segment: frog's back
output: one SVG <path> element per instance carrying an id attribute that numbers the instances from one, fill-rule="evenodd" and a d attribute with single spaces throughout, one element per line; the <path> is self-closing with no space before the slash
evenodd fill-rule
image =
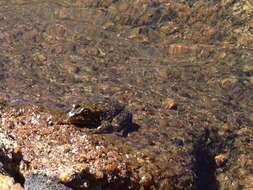
<path id="1" fill-rule="evenodd" d="M 87 106 L 92 108 L 103 112 L 106 113 L 114 115 L 116 114 L 116 115 L 124 109 L 125 107 L 124 105 L 113 99 L 105 97 L 99 96 L 95 96 L 93 97 L 87 98 L 84 102 Z"/>

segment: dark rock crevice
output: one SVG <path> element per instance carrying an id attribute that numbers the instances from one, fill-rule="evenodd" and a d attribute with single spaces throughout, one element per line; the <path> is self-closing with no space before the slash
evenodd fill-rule
<path id="1" fill-rule="evenodd" d="M 3 150 L 0 150 L 0 165 L 1 163 L 0 169 L 0 173 L 4 175 L 7 175 L 14 178 L 15 182 L 19 183 L 23 185 L 25 181 L 25 179 L 23 175 L 21 173 L 19 169 L 20 161 L 22 160 L 22 156 L 21 152 L 12 152 L 11 155 L 5 154 L 7 153 Z"/>
<path id="2" fill-rule="evenodd" d="M 194 189 L 197 190 L 204 190 L 202 189 L 209 190 L 218 190 L 219 188 L 219 184 L 217 180 L 216 179 L 216 174 L 215 176 L 216 170 L 216 165 L 214 157 L 214 152 L 213 147 L 211 142 L 211 145 L 208 141 L 210 137 L 210 131 L 206 129 L 205 134 L 202 138 L 198 139 L 195 145 L 194 146 L 194 155 L 195 159 L 194 168 L 195 174 Z"/>
<path id="3" fill-rule="evenodd" d="M 109 189 L 118 190 L 125 190 L 136 189 L 140 189 L 139 185 L 130 180 L 131 173 L 129 176 L 125 177 L 124 178 L 112 173 L 105 176 L 101 179 L 96 179 L 96 177 L 88 172 L 87 171 L 83 171 L 83 172 L 77 175 L 73 180 L 66 184 L 65 185 L 72 188 L 72 189 L 77 190 L 93 189 L 100 190 L 111 190 Z"/>

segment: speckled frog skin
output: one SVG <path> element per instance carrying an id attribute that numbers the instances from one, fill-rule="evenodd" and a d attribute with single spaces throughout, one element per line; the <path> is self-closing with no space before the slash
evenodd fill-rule
<path id="1" fill-rule="evenodd" d="M 99 100 L 95 99 L 84 103 L 78 104 L 73 105 L 72 109 L 68 113 L 67 118 L 67 122 L 76 126 L 89 128 L 95 133 L 102 133 L 121 132 L 128 131 L 131 126 L 132 120 L 132 113 L 128 112 L 125 106 L 115 101 L 109 99 L 105 99 Z"/>

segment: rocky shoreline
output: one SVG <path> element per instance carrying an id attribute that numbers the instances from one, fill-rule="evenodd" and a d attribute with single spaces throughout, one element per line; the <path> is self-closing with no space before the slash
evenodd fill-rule
<path id="1" fill-rule="evenodd" d="M 13 176 L 21 174 L 25 179 L 33 174 L 41 174 L 60 181 L 65 184 L 76 189 L 131 189 L 150 188 L 171 189 L 191 188 L 193 183 L 193 172 L 191 170 L 193 159 L 189 148 L 190 144 L 184 147 L 183 142 L 172 141 L 164 144 L 165 138 L 161 138 L 161 140 L 144 144 L 146 142 L 140 142 L 141 137 L 137 135 L 131 134 L 132 140 L 111 134 L 103 135 L 91 134 L 87 128 L 78 128 L 72 125 L 62 125 L 54 124 L 49 120 L 53 117 L 47 112 L 43 112 L 36 106 L 21 108 L 11 108 L 6 110 L 2 113 L 1 138 L 2 149 L 6 151 L 2 154 L 7 157 L 2 161 L 4 165 L 11 165 L 9 171 L 14 171 L 13 167 L 19 169 Z M 135 143 L 139 143 L 134 146 L 130 145 Z"/>

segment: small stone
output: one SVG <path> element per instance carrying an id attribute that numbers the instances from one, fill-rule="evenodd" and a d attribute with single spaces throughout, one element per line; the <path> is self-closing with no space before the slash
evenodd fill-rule
<path id="1" fill-rule="evenodd" d="M 70 174 L 68 173 L 70 172 L 64 171 L 60 174 L 59 179 L 63 182 L 69 182 L 71 178 Z"/>
<path id="2" fill-rule="evenodd" d="M 210 37 L 213 37 L 217 32 L 217 30 L 216 29 L 212 27 L 208 27 L 206 31 L 206 35 Z"/>
<path id="3" fill-rule="evenodd" d="M 112 22 L 108 22 L 104 24 L 103 27 L 104 30 L 112 30 L 114 26 L 114 23 Z"/>
<path id="4" fill-rule="evenodd" d="M 249 121 L 253 123 L 253 113 L 250 113 L 248 117 L 249 118 Z M 252 81 L 253 82 L 253 81 Z M 252 84 L 253 84 L 253 83 Z"/>
<path id="5" fill-rule="evenodd" d="M 166 98 L 163 103 L 164 108 L 167 109 L 172 109 L 176 108 L 177 105 L 174 99 L 170 98 Z"/>
<path id="6" fill-rule="evenodd" d="M 46 54 L 45 56 L 43 53 L 36 53 L 33 55 L 33 59 L 36 61 L 43 62 L 47 60 Z"/>
<path id="7" fill-rule="evenodd" d="M 229 88 L 238 81 L 236 78 L 226 78 L 222 80 L 221 81 L 221 86 L 226 89 Z"/>
<path id="8" fill-rule="evenodd" d="M 253 85 L 253 76 L 249 77 L 247 79 L 250 83 L 251 84 Z"/>
<path id="9" fill-rule="evenodd" d="M 181 56 L 186 54 L 190 54 L 196 52 L 196 48 L 193 46 L 191 46 L 183 44 L 172 44 L 169 46 L 169 50 L 168 51 L 170 55 L 175 56 Z"/>
<path id="10" fill-rule="evenodd" d="M 132 31 L 130 33 L 129 37 L 127 38 L 131 39 L 134 39 L 140 37 L 141 33 L 141 28 L 136 28 L 132 29 Z"/>
<path id="11" fill-rule="evenodd" d="M 245 65 L 242 69 L 242 70 L 244 73 L 253 72 L 253 65 Z"/>
<path id="12" fill-rule="evenodd" d="M 227 160 L 227 158 L 225 154 L 220 154 L 216 156 L 215 157 L 214 159 L 217 167 L 222 167 L 225 163 Z"/>
<path id="13" fill-rule="evenodd" d="M 177 31 L 178 29 L 179 28 L 170 24 L 166 25 L 165 25 L 160 28 L 161 32 L 165 33 L 166 34 L 171 34 Z"/>
<path id="14" fill-rule="evenodd" d="M 80 68 L 79 67 L 75 65 L 70 63 L 67 63 L 63 65 L 63 68 L 70 74 L 76 74 L 80 72 Z"/>
<path id="15" fill-rule="evenodd" d="M 220 52 L 218 56 L 219 60 L 224 59 L 226 57 L 227 53 L 223 51 L 224 52 Z"/>
<path id="16" fill-rule="evenodd" d="M 103 179 L 104 177 L 104 173 L 103 172 L 98 170 L 97 172 L 96 170 L 95 177 L 96 175 L 96 179 Z"/>

